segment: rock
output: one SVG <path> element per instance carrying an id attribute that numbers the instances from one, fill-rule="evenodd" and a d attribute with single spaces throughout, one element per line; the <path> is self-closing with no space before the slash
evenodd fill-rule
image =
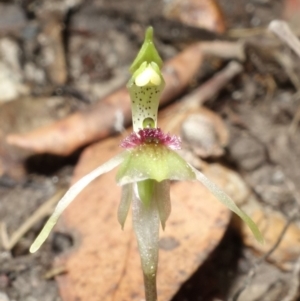
<path id="1" fill-rule="evenodd" d="M 23 11 L 19 5 L 4 3 L 0 3 L 0 33 L 18 33 L 26 24 L 26 19 L 25 15 Z"/>
<path id="2" fill-rule="evenodd" d="M 184 121 L 181 130 L 181 134 L 183 141 L 187 143 L 189 148 L 191 148 L 194 153 L 202 158 L 213 157 L 218 157 L 224 154 L 224 148 L 228 142 L 228 132 L 226 127 L 221 118 L 217 115 L 207 109 L 203 109 L 201 113 L 189 115 Z"/>
<path id="3" fill-rule="evenodd" d="M 0 292 L 0 301 L 10 301 L 10 300 L 6 294 L 2 292 Z"/>

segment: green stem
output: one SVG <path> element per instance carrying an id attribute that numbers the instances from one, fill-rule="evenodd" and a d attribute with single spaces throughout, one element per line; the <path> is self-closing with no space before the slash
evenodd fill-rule
<path id="1" fill-rule="evenodd" d="M 150 274 L 145 274 L 144 272 L 144 281 L 145 293 L 146 301 L 157 301 L 157 296 L 156 279 L 156 273 Z"/>
<path id="2" fill-rule="evenodd" d="M 145 205 L 140 198 L 138 190 L 138 185 L 134 183 L 133 192 L 132 208 L 133 210 L 133 225 L 135 233 L 137 238 L 142 267 L 144 276 L 145 285 L 146 301 L 157 301 L 156 284 L 156 278 L 158 259 L 158 251 L 159 229 L 159 215 L 157 205 L 153 197 L 153 193 L 149 203 L 150 204 Z"/>

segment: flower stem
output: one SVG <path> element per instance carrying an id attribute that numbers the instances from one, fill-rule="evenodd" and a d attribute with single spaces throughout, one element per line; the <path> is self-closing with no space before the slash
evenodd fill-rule
<path id="1" fill-rule="evenodd" d="M 133 226 L 137 238 L 142 267 L 144 278 L 146 301 L 157 301 L 156 282 L 156 278 L 158 259 L 158 251 L 159 229 L 159 214 L 156 201 L 152 198 L 148 204 L 144 204 L 140 198 L 137 183 L 135 183 L 133 189 L 133 198 L 132 202 L 133 216 Z"/>
<path id="2" fill-rule="evenodd" d="M 156 274 L 145 274 L 144 272 L 144 279 L 145 295 L 146 301 L 157 301 L 157 296 L 156 279 Z"/>

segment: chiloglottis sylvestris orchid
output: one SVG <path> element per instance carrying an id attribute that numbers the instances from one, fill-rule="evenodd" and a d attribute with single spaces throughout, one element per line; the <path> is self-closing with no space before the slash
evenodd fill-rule
<path id="1" fill-rule="evenodd" d="M 83 189 L 96 178 L 118 166 L 117 183 L 122 186 L 122 193 L 121 200 L 118 210 L 118 219 L 123 229 L 130 206 L 132 206 L 133 226 L 137 239 L 140 253 L 145 286 L 146 301 L 157 301 L 156 284 L 158 257 L 159 224 L 164 229 L 168 218 L 171 212 L 170 189 L 170 180 L 185 180 L 198 181 L 202 184 L 221 202 L 240 217 L 249 227 L 258 241 L 263 242 L 262 235 L 253 221 L 241 210 L 237 206 L 232 199 L 200 172 L 184 160 L 176 151 L 181 145 L 180 138 L 163 132 L 157 125 L 157 116 L 160 96 L 165 85 L 161 71 L 162 61 L 153 43 L 153 30 L 150 26 L 146 32 L 144 43 L 130 68 L 132 76 L 127 85 L 130 95 L 132 107 L 133 132 L 120 143 L 124 151 L 97 168 L 82 178 L 70 188 L 57 205 L 53 213 L 30 248 L 30 252 L 35 253 L 46 239 L 62 213 Z"/>

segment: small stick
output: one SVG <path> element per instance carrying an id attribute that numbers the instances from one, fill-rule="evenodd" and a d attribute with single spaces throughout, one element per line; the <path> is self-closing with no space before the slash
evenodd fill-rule
<path id="1" fill-rule="evenodd" d="M 202 104 L 206 101 L 214 97 L 237 75 L 243 71 L 243 66 L 239 63 L 235 61 L 231 61 L 225 68 L 220 71 L 198 88 L 190 94 L 182 99 L 186 102 L 186 108 L 191 109 L 197 107 Z"/>
<path id="2" fill-rule="evenodd" d="M 180 108 L 178 112 L 172 112 L 174 119 L 165 127 L 167 131 L 171 131 L 178 123 L 183 113 L 193 109 L 202 105 L 203 103 L 216 96 L 224 87 L 229 82 L 237 75 L 242 72 L 243 66 L 239 63 L 235 61 L 232 61 L 223 69 L 216 74 L 210 79 L 204 83 L 198 88 L 186 96 L 181 99 L 180 104 Z M 184 106 L 182 105 L 184 102 Z"/>
<path id="3" fill-rule="evenodd" d="M 289 291 L 287 295 L 282 301 L 295 301 L 299 295 L 298 291 L 300 282 L 299 280 L 300 268 L 300 257 L 299 257 L 295 264 L 292 275 L 291 283 Z"/>
<path id="4" fill-rule="evenodd" d="M 239 298 L 242 293 L 250 284 L 252 280 L 256 273 L 257 269 L 263 261 L 264 262 L 269 256 L 273 255 L 272 254 L 278 247 L 282 241 L 288 229 L 291 224 L 299 214 L 298 209 L 294 211 L 293 211 L 290 217 L 286 223 L 286 224 L 282 230 L 276 242 L 275 243 L 268 252 L 267 252 L 257 260 L 254 263 L 252 267 L 248 273 L 247 277 L 244 282 L 244 284 L 234 295 L 231 300 L 234 301 L 238 301 Z"/>
<path id="5" fill-rule="evenodd" d="M 293 49 L 296 54 L 300 57 L 300 42 L 296 35 L 294 34 L 287 23 L 283 21 L 279 20 L 273 20 L 269 25 L 269 29 L 273 32 L 283 41 L 291 48 Z"/>
<path id="6" fill-rule="evenodd" d="M 44 278 L 45 279 L 47 280 L 52 279 L 57 276 L 60 275 L 65 274 L 67 271 L 67 269 L 65 265 L 59 265 L 61 266 L 57 266 L 49 270 L 45 273 Z"/>
<path id="7" fill-rule="evenodd" d="M 300 42 L 296 35 L 294 34 L 287 23 L 283 21 L 277 20 L 273 20 L 269 25 L 269 29 L 273 32 L 283 41 L 291 48 L 293 49 L 296 54 L 300 57 Z M 296 130 L 300 117 L 300 110 L 298 109 L 295 115 L 289 128 L 289 133 L 293 134 Z M 296 94 L 297 98 L 298 96 L 298 91 Z M 295 87 L 299 90 L 298 86 Z M 292 80 L 292 81 L 294 85 L 294 81 Z"/>
<path id="8" fill-rule="evenodd" d="M 1 236 L 2 244 L 5 250 L 11 250 L 28 231 L 39 221 L 45 217 L 52 213 L 53 209 L 56 204 L 66 192 L 66 189 L 61 189 L 56 192 L 54 196 L 53 196 L 39 207 L 17 230 L 11 235 L 11 238 L 8 237 L 6 229 L 6 225 L 2 222 L 1 232 Z"/>
<path id="9" fill-rule="evenodd" d="M 300 107 L 298 107 L 290 125 L 288 129 L 288 132 L 290 135 L 294 135 L 296 132 L 297 128 L 299 124 L 300 118 Z M 297 91 L 292 97 L 293 101 L 298 101 L 300 97 L 300 91 Z"/>
<path id="10" fill-rule="evenodd" d="M 232 59 L 244 62 L 246 58 L 244 43 L 240 41 L 235 42 L 227 41 L 209 41 L 207 42 L 201 42 L 200 47 L 204 55 L 213 56 L 228 60 L 232 60 Z"/>
<path id="11" fill-rule="evenodd" d="M 231 38 L 246 38 L 255 36 L 259 35 L 263 35 L 267 33 L 267 29 L 264 27 L 256 27 L 254 28 L 241 28 L 231 29 L 227 31 L 227 36 Z"/>

